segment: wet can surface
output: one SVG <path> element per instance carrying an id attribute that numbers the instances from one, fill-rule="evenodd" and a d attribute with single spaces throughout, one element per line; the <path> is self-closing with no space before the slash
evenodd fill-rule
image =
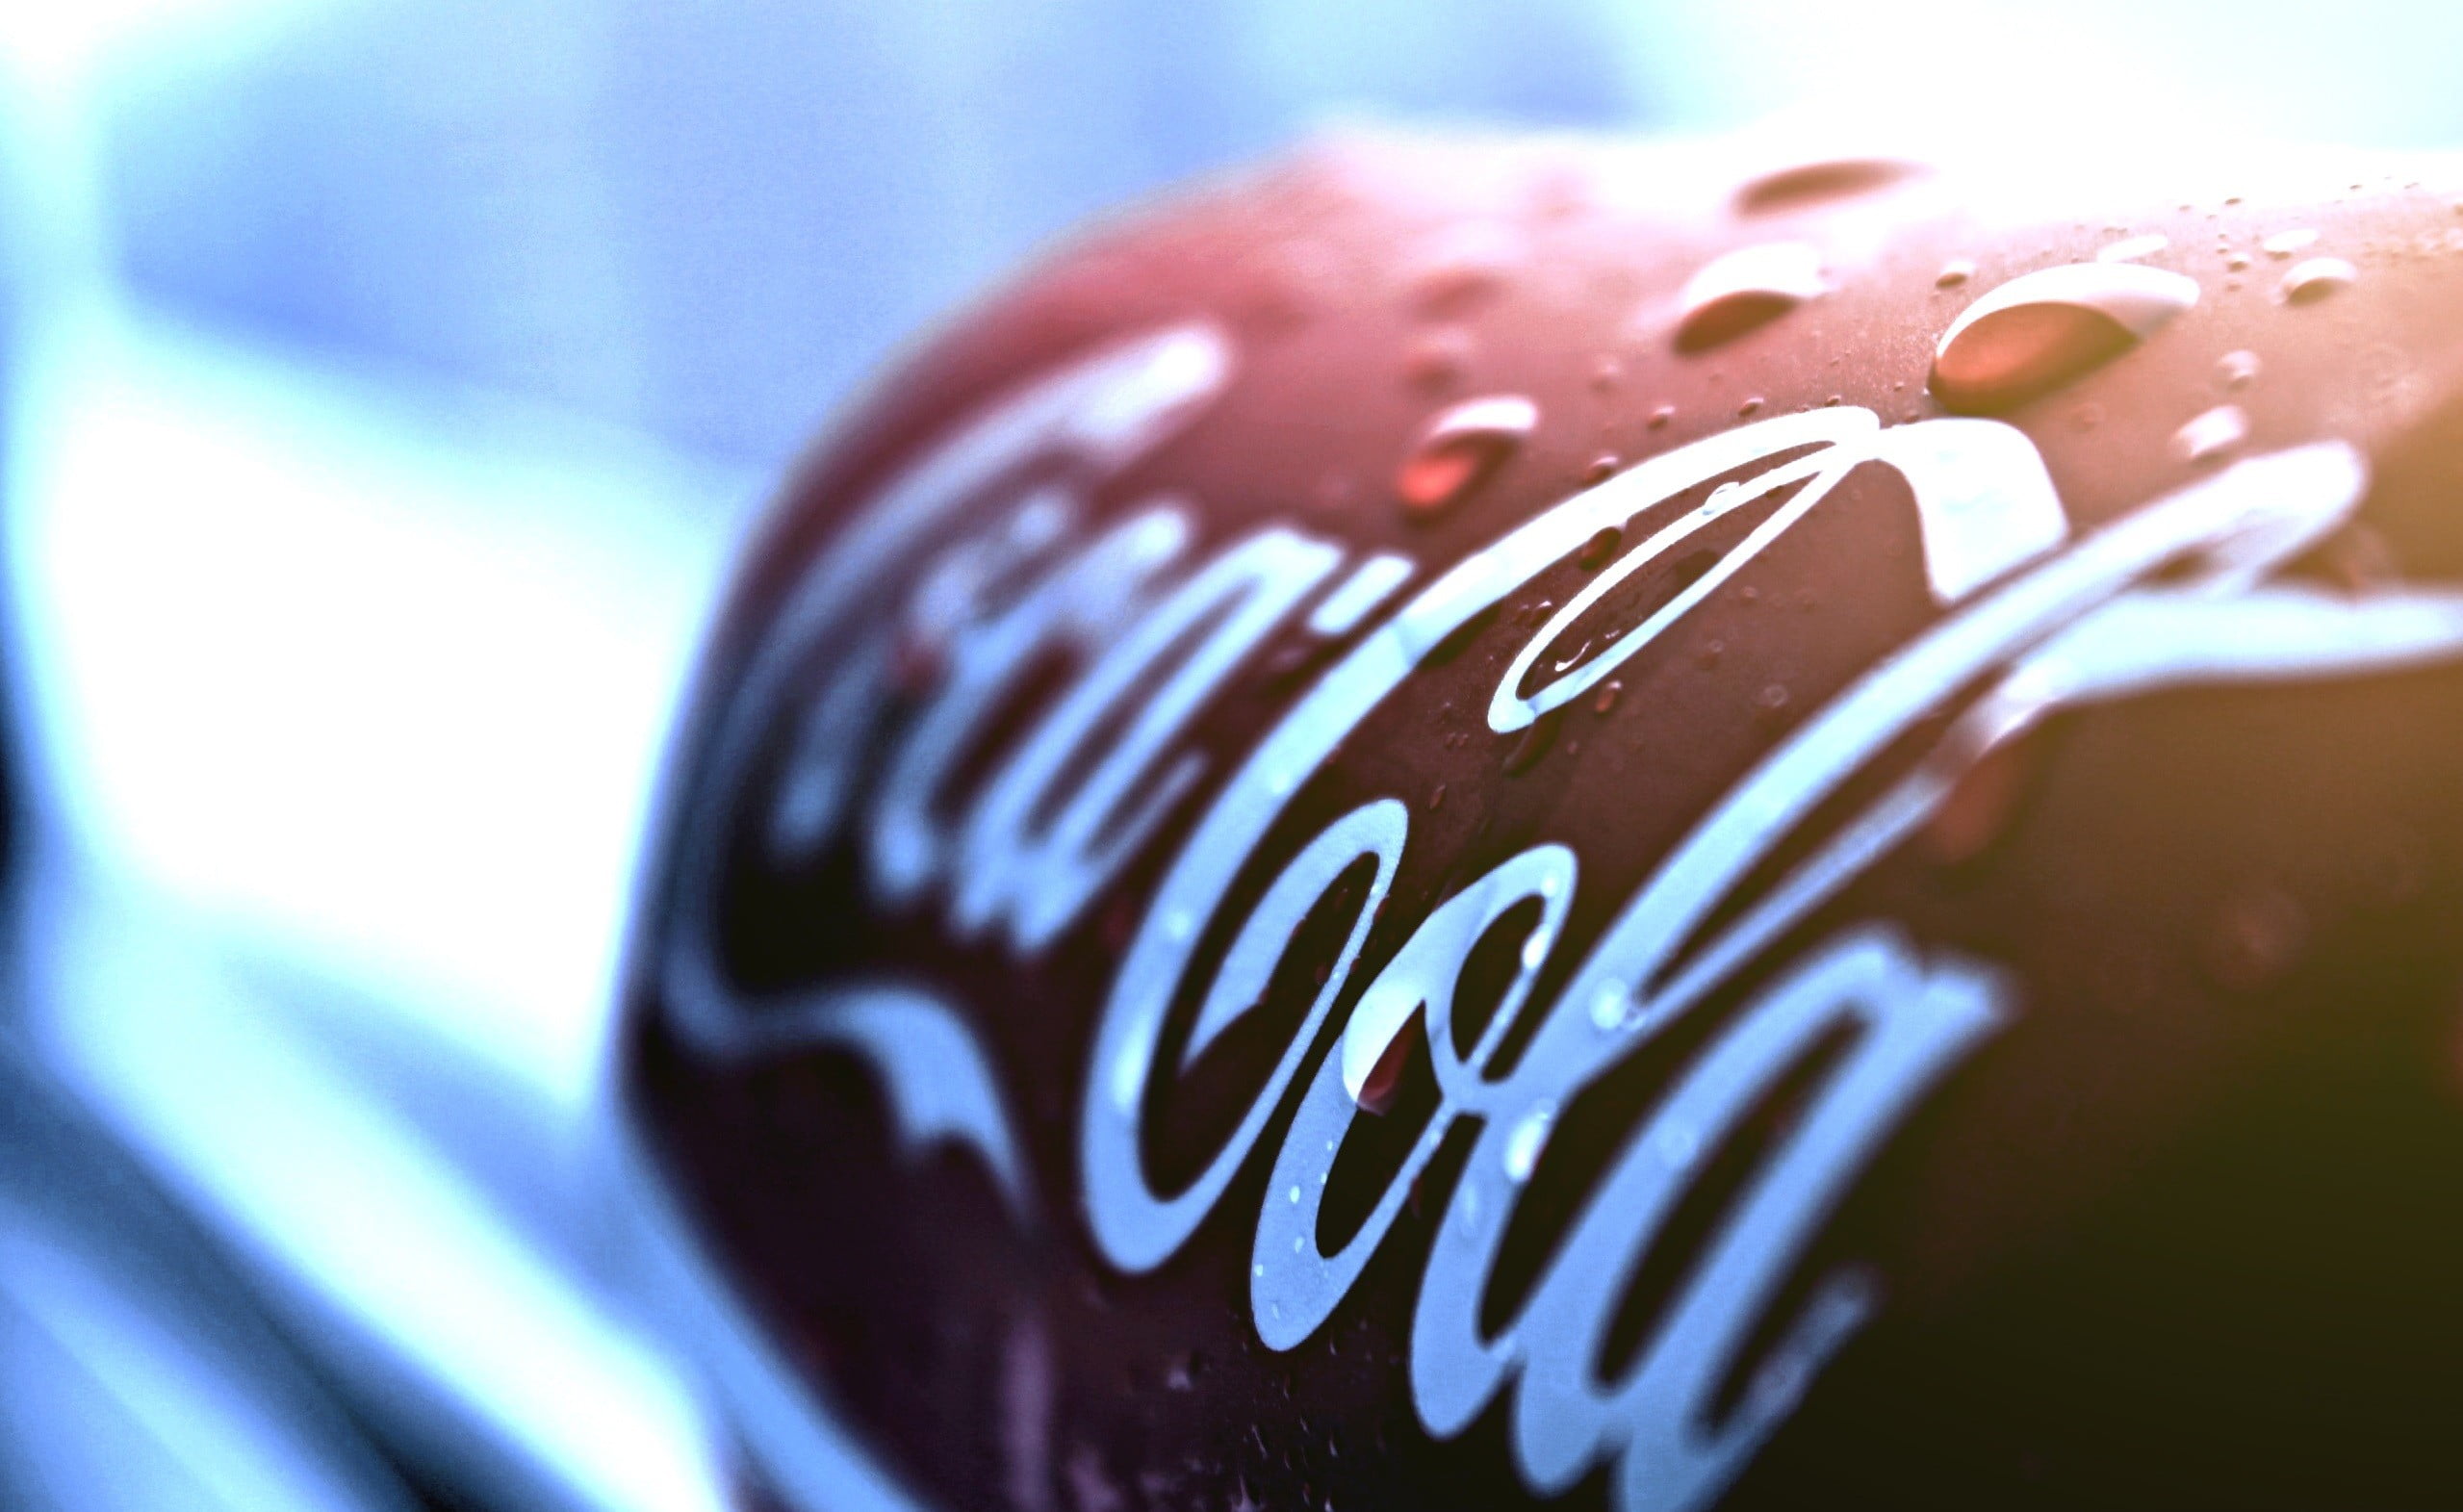
<path id="1" fill-rule="evenodd" d="M 1854 1504 L 2271 1506 L 2451 1503 L 2442 1424 L 2463 1401 L 2463 174 L 2453 164 L 2346 164 L 2146 190 L 1968 176 L 1883 156 L 1754 166 L 1717 148 L 1360 140 L 1317 150 L 1090 232 L 914 352 L 801 466 L 732 584 L 675 752 L 626 978 L 623 1098 L 641 1190 L 766 1499 L 783 1505 L 1134 1509 L 1576 1506 L 1629 1512 Z"/>

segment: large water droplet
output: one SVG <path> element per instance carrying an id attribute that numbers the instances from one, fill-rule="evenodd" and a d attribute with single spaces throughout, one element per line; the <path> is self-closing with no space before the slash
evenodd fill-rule
<path id="1" fill-rule="evenodd" d="M 2198 301 L 2196 281 L 2178 273 L 2130 263 L 2095 263 L 2048 268 L 2009 281 L 1972 303 L 1941 336 L 1933 367 L 1930 386 L 1947 408 L 1963 413 L 1989 413 L 2013 408 L 2124 352 Z"/>
<path id="2" fill-rule="evenodd" d="M 1736 192 L 1733 208 L 1741 215 L 1757 215 L 1781 212 L 1827 199 L 1866 192 L 1925 171 L 1921 165 L 1904 160 L 1883 157 L 1851 157 L 1795 165 L 1751 179 Z"/>
<path id="3" fill-rule="evenodd" d="M 1398 1019 L 1392 1011 L 1375 1014 L 1366 1023 L 1357 1013 L 1347 1025 L 1342 1043 L 1342 1074 L 1347 1094 L 1364 1111 L 1378 1115 L 1390 1109 L 1400 1091 L 1413 1050 L 1423 1035 L 1423 1020 L 1415 1005 L 1402 1005 Z M 1371 998 L 1369 1006 L 1384 1003 L 1393 1008 L 1389 999 Z"/>
<path id="4" fill-rule="evenodd" d="M 1538 411 L 1533 401 L 1522 396 L 1491 396 L 1464 402 L 1439 414 L 1427 424 L 1398 471 L 1395 487 L 1402 502 L 1415 513 L 1432 513 L 1450 505 L 1474 490 L 1509 458 L 1537 424 Z"/>
<path id="5" fill-rule="evenodd" d="M 1535 1167 L 1552 1131 L 1556 1110 L 1553 1102 L 1543 1102 L 1523 1116 L 1509 1133 L 1502 1154 L 1502 1166 L 1508 1179 L 1517 1184 L 1527 1181 Z"/>
<path id="6" fill-rule="evenodd" d="M 1827 291 L 1818 249 L 1807 243 L 1789 242 L 1747 246 L 1721 256 L 1698 270 L 1682 290 L 1675 344 L 1680 351 L 1699 352 L 1737 338 Z"/>
<path id="7" fill-rule="evenodd" d="M 2277 233 L 2265 238 L 2261 243 L 2262 248 L 2269 256 L 2280 259 L 2288 258 L 2317 243 L 2321 235 L 2315 229 L 2301 228 Z"/>
<path id="8" fill-rule="evenodd" d="M 2286 273 L 2279 287 L 2279 295 L 2287 304 L 2301 305 L 2316 303 L 2348 287 L 2357 279 L 2357 269 L 2349 262 L 2340 258 L 2322 257 L 2308 260 L 2296 265 Z"/>
<path id="9" fill-rule="evenodd" d="M 2185 462 L 2201 463 L 2220 458 L 2245 441 L 2249 432 L 2248 417 L 2238 405 L 2224 404 L 2208 410 L 2184 424 L 2174 435 L 2171 445 L 2175 455 Z"/>

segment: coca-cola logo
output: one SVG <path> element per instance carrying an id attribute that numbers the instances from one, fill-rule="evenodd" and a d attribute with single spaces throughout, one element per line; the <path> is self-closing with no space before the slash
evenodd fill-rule
<path id="1" fill-rule="evenodd" d="M 1248 1302 L 1259 1340 L 1291 1350 L 1327 1325 L 1413 1194 L 1443 1206 L 1419 1271 L 1406 1371 L 1421 1425 L 1450 1438 L 1502 1398 L 1522 1482 L 1550 1496 L 1604 1463 L 1623 1512 L 1686 1512 L 1714 1500 L 1881 1299 L 1874 1277 L 1841 1269 L 1781 1319 L 1737 1403 L 1712 1410 L 1809 1241 L 1926 1089 L 2021 1011 L 2021 992 L 1988 961 L 1920 949 L 1884 917 L 1800 942 L 1808 918 L 1930 820 L 1976 763 L 2053 711 L 2172 685 L 2356 674 L 2463 654 L 2463 597 L 2405 590 L 2329 594 L 2278 572 L 2350 515 L 2367 484 L 2359 454 L 2330 442 L 2246 459 L 2080 535 L 2025 434 L 1990 420 L 1937 420 L 1885 428 L 1870 411 L 1841 406 L 1754 423 L 1666 452 L 1561 502 L 1442 571 L 1394 552 L 1361 553 L 1293 525 L 1262 527 L 1195 558 L 1195 502 L 1161 496 L 1095 521 L 1090 491 L 1191 424 L 1229 380 L 1235 353 L 1220 332 L 1190 325 L 1114 346 L 996 401 L 881 486 L 812 562 L 739 663 L 681 802 L 671 910 L 653 946 L 668 1028 L 700 1055 L 730 1063 L 837 1045 L 873 1067 L 906 1139 L 955 1141 L 979 1155 L 1020 1222 L 1075 1224 L 1118 1272 L 1144 1273 L 1171 1259 L 1258 1163 L 1270 1169 L 1250 1249 Z M 1373 957 L 1366 946 L 1416 829 L 1398 795 L 1353 804 L 1280 853 L 1268 845 L 1347 738 L 1455 636 L 1604 531 L 1657 521 L 1528 631 L 1478 712 L 1490 734 L 1509 738 L 1597 690 L 1868 466 L 1894 470 L 1914 500 L 1934 623 L 1867 669 L 1745 770 L 1587 940 L 1566 934 L 1584 877 L 1574 844 L 1534 844 L 1451 890 Z M 852 847 L 872 907 L 933 910 L 947 935 L 1032 960 L 1081 926 L 1133 860 L 1168 842 L 1171 854 L 1120 953 L 1086 1060 L 1072 1191 L 1038 1191 L 1006 1112 L 1013 1095 L 962 1008 L 911 979 L 861 975 L 753 990 L 729 978 L 719 946 L 724 835 L 748 802 L 777 865 Z M 1561 1112 L 1588 1087 L 1753 970 L 1758 985 L 1621 1140 L 1510 1318 L 1481 1318 L 1502 1242 Z M 1189 1179 L 1160 1184 L 1142 1154 L 1144 1124 L 1180 1071 L 1253 1012 L 1308 917 L 1348 877 L 1358 894 L 1324 975 L 1246 1108 Z M 1731 1203 L 1648 1337 L 1611 1372 L 1600 1365 L 1621 1291 L 1697 1177 L 1699 1159 L 1826 1043 L 1800 1116 Z M 1321 1243 L 1327 1174 L 1376 1100 L 1397 1048 L 1417 1040 L 1434 1068 L 1436 1107 L 1364 1217 L 1330 1252 Z M 1340 650 L 1236 762 L 1219 773 L 1187 740 L 1193 723 L 1272 637 L 1295 628 Z M 1465 1046 L 1454 1000 L 1475 946 L 1510 918 L 1522 932 L 1501 996 Z M 1728 544 L 1633 622 L 1585 634 L 1608 597 L 1713 538 Z M 1074 672 L 982 766 L 970 766 L 1027 675 L 1063 649 Z M 1447 1192 L 1424 1187 L 1440 1144 L 1468 1128 L 1472 1149 Z M 756 759 L 783 719 L 792 744 L 773 778 Z M 824 646 L 832 669 L 813 691 L 801 679 Z M 1671 518 L 1666 505 L 1725 478 L 1705 500 Z"/>

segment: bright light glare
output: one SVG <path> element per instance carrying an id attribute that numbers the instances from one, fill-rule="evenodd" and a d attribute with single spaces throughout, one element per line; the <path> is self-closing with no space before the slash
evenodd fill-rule
<path id="1" fill-rule="evenodd" d="M 55 359 L 28 382 L 9 541 L 45 785 L 82 847 L 236 930 L 420 1012 L 449 1038 L 567 1109 L 585 1102 L 598 1067 L 635 843 L 676 692 L 726 547 L 724 499 L 750 497 L 750 481 L 693 470 L 645 445 L 502 408 L 427 409 L 241 347 L 129 321 L 47 346 Z"/>
<path id="2" fill-rule="evenodd" d="M 309 1337 L 355 1336 L 454 1407 L 459 1433 L 482 1435 L 496 1453 L 532 1466 L 585 1505 L 628 1512 L 717 1512 L 719 1481 L 696 1406 L 667 1363 L 585 1296 L 496 1214 L 470 1184 L 395 1115 L 298 1047 L 283 1022 L 212 968 L 210 953 L 167 911 L 48 892 L 37 914 L 56 941 L 35 1009 L 52 1061 L 226 1240 L 286 1281 L 274 1294 L 307 1298 L 341 1326 L 311 1328 Z"/>

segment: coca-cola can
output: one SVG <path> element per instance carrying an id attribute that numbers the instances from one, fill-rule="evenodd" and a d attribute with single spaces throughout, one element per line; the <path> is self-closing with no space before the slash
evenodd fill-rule
<path id="1" fill-rule="evenodd" d="M 803 1508 L 1225 1509 L 2437 1506 L 2463 1503 L 2447 1448 L 2463 1377 L 2463 276 L 2458 164 L 2286 158 L 2241 177 L 2122 165 L 2040 176 L 1861 156 L 1752 163 L 1749 147 L 1357 137 L 1207 186 L 1088 231 L 908 354 L 803 461 L 738 566 L 674 747 L 624 982 L 621 1098 L 632 1174 L 682 1328 L 744 1445 L 748 1501 Z"/>

